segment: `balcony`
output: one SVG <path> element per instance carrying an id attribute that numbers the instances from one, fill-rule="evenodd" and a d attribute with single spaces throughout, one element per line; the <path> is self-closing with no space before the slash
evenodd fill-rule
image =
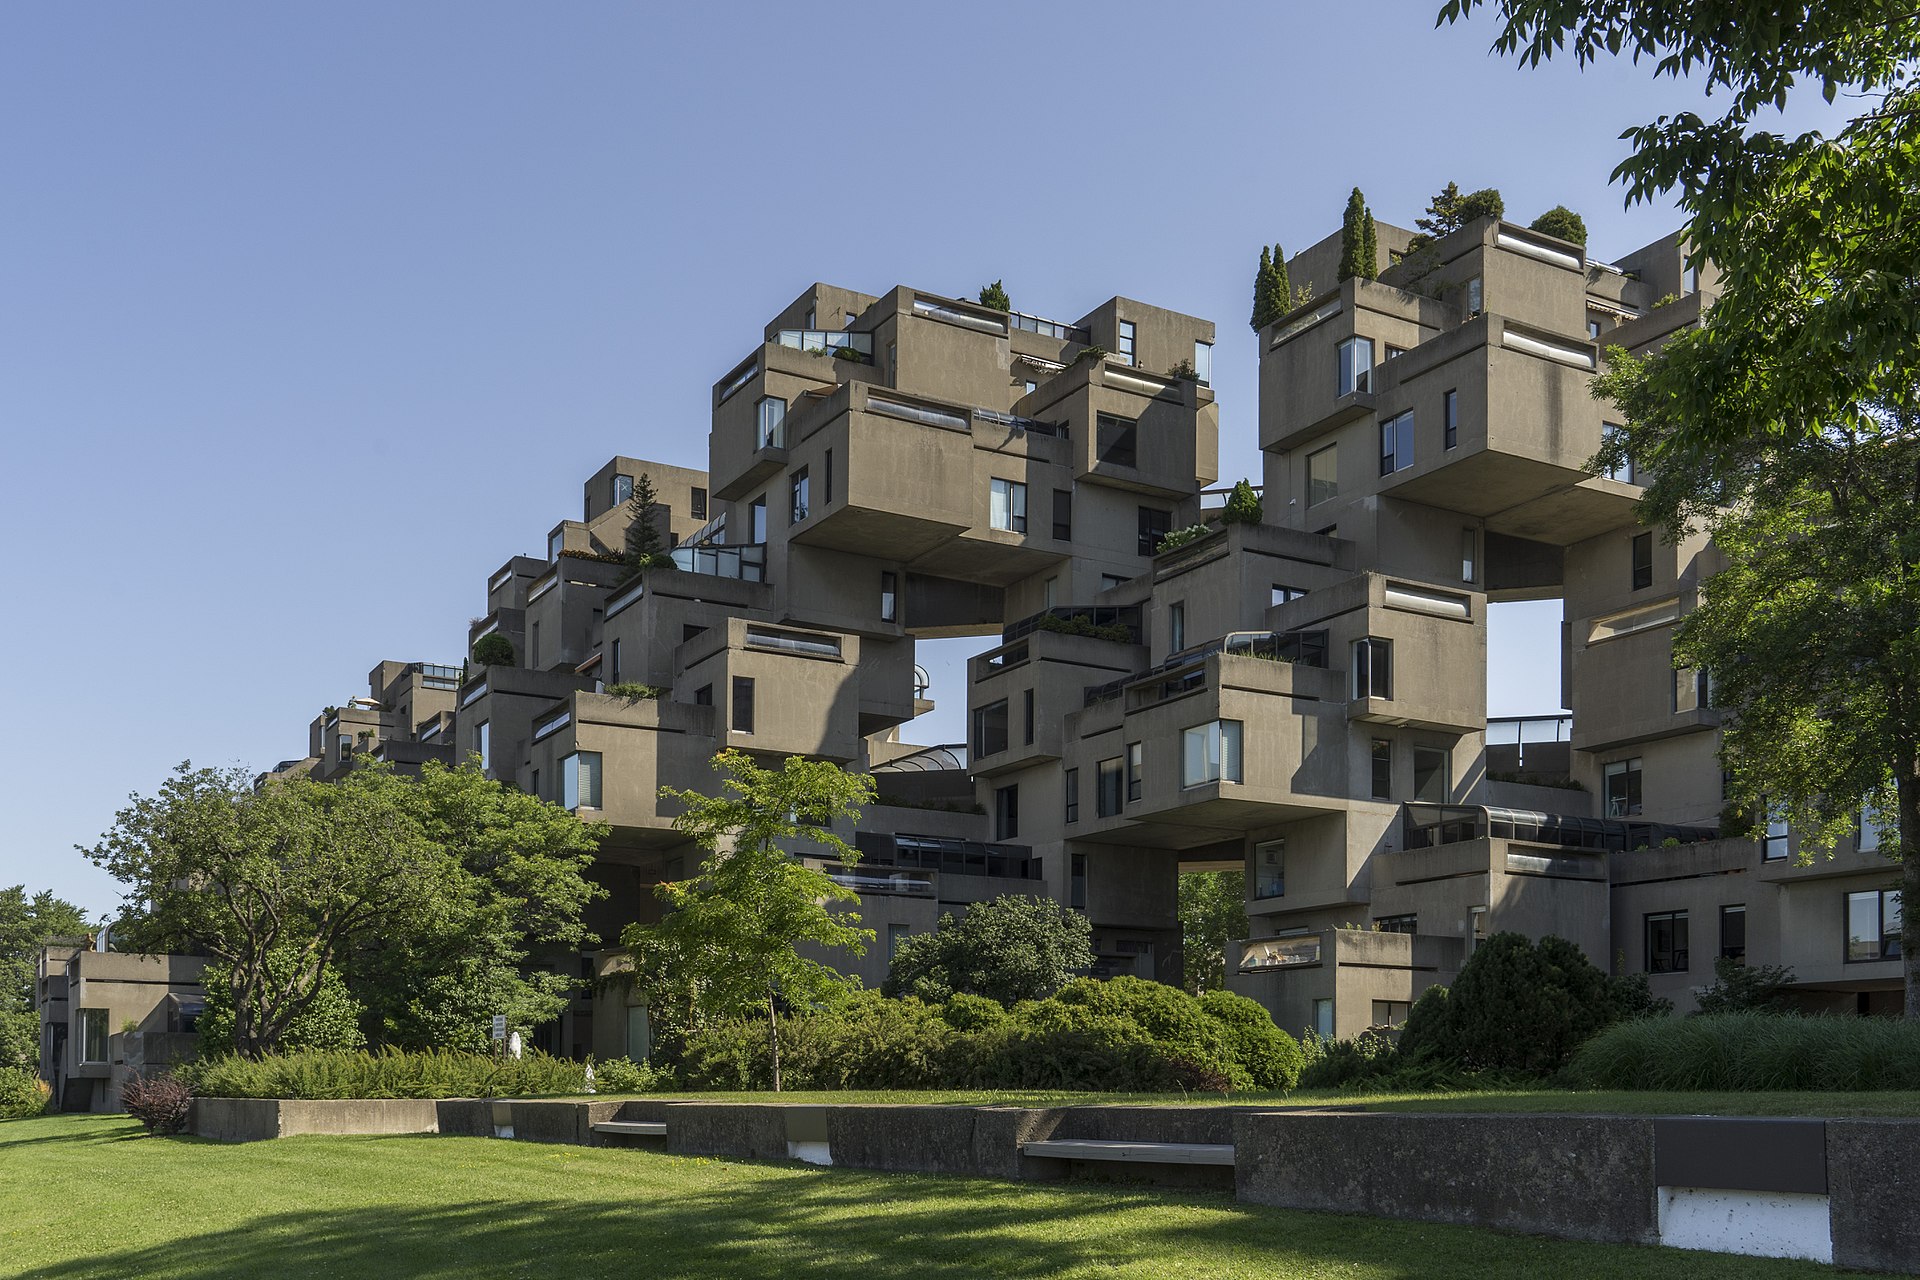
<path id="1" fill-rule="evenodd" d="M 1003 627 L 1002 644 L 1008 643 L 1038 631 L 1079 636 L 1135 645 L 1144 644 L 1141 606 L 1061 606 L 1047 609 Z"/>
<path id="2" fill-rule="evenodd" d="M 1488 838 L 1519 841 L 1576 850 L 1618 852 L 1664 847 L 1669 839 L 1682 846 L 1719 840 L 1718 828 L 1596 818 L 1517 810 L 1488 806 L 1457 806 L 1412 801 L 1404 806 L 1404 846 L 1411 851 Z"/>
<path id="3" fill-rule="evenodd" d="M 872 333 L 796 329 L 778 331 L 773 340 L 773 344 L 811 354 L 825 356 L 870 365 L 873 361 L 873 337 Z"/>
<path id="4" fill-rule="evenodd" d="M 669 554 L 675 568 L 682 572 L 759 583 L 766 582 L 766 548 L 764 544 L 744 544 L 733 546 L 683 546 L 672 550 Z"/>
<path id="5" fill-rule="evenodd" d="M 1328 633 L 1324 630 L 1287 632 L 1233 632 L 1215 642 L 1183 651 L 1167 661 L 1145 671 L 1083 690 L 1083 705 L 1088 707 L 1117 698 L 1130 687 L 1175 677 L 1180 681 L 1197 674 L 1204 678 L 1199 669 L 1209 657 L 1220 654 L 1326 669 L 1328 661 Z"/>

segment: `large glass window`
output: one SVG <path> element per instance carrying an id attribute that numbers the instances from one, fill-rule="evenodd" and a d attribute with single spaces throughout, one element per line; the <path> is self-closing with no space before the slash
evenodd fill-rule
<path id="1" fill-rule="evenodd" d="M 1392 700 L 1391 655 L 1391 640 L 1367 637 L 1354 641 L 1352 653 L 1352 697 L 1356 699 L 1369 698 Z"/>
<path id="2" fill-rule="evenodd" d="M 1685 911 L 1652 913 L 1645 916 L 1645 928 L 1646 972 L 1653 974 L 1686 972 L 1690 969 L 1688 941 L 1688 917 Z"/>
<path id="3" fill-rule="evenodd" d="M 1118 324 L 1118 348 L 1116 353 L 1126 364 L 1133 365 L 1137 363 L 1136 352 L 1136 325 L 1132 322 L 1121 320 Z"/>
<path id="4" fill-rule="evenodd" d="M 1607 817 L 1624 817 L 1642 814 L 1642 759 L 1637 757 L 1608 763 L 1603 766 L 1604 791 Z"/>
<path id="5" fill-rule="evenodd" d="M 581 808 L 598 809 L 602 807 L 601 765 L 603 756 L 597 752 L 577 752 L 562 758 L 562 807 L 572 811 Z"/>
<path id="6" fill-rule="evenodd" d="M 1770 861 L 1785 860 L 1790 854 L 1790 828 L 1784 817 L 1776 813 L 1769 813 L 1765 830 L 1763 844 L 1763 860 Z"/>
<path id="7" fill-rule="evenodd" d="M 1007 840 L 1019 837 L 1019 825 L 1018 786 L 1015 784 L 994 789 L 995 840 Z"/>
<path id="8" fill-rule="evenodd" d="M 1096 415 L 1096 456 L 1099 463 L 1131 467 L 1137 465 L 1137 424 L 1134 420 L 1103 413 Z"/>
<path id="9" fill-rule="evenodd" d="M 1172 529 L 1172 513 L 1168 510 L 1140 506 L 1138 510 L 1138 553 L 1143 556 L 1151 556 L 1157 551 L 1160 541 Z"/>
<path id="10" fill-rule="evenodd" d="M 1744 964 L 1746 952 L 1746 907 L 1741 904 L 1721 906 L 1720 911 L 1720 956 Z"/>
<path id="11" fill-rule="evenodd" d="M 1897 889 L 1848 893 L 1846 900 L 1848 936 L 1846 960 L 1850 963 L 1900 958 L 1902 954 L 1901 935 L 1903 920 L 1901 894 Z"/>
<path id="12" fill-rule="evenodd" d="M 1201 341 L 1195 341 L 1193 362 L 1198 382 L 1202 385 L 1211 385 L 1211 366 L 1213 350 L 1213 344 Z"/>
<path id="13" fill-rule="evenodd" d="M 108 1062 L 108 1028 L 109 1010 L 102 1008 L 83 1008 L 78 1011 L 80 1019 L 80 1032 L 81 1062 L 85 1064 L 97 1064 Z"/>
<path id="14" fill-rule="evenodd" d="M 1330 444 L 1308 455 L 1306 460 L 1307 472 L 1307 501 L 1309 506 L 1334 498 L 1338 495 L 1338 457 L 1337 444 Z"/>
<path id="15" fill-rule="evenodd" d="M 767 506 L 764 494 L 752 500 L 749 509 L 749 541 L 754 544 L 764 544 L 767 540 Z"/>
<path id="16" fill-rule="evenodd" d="M 752 677 L 733 677 L 731 683 L 731 727 L 734 732 L 753 733 L 755 722 L 755 683 Z"/>
<path id="17" fill-rule="evenodd" d="M 1276 839 L 1255 844 L 1253 852 L 1254 870 L 1254 895 L 1257 899 L 1285 896 L 1285 839 Z"/>
<path id="18" fill-rule="evenodd" d="M 1384 476 L 1412 467 L 1414 459 L 1413 412 L 1409 410 L 1381 423 L 1380 428 L 1381 437 L 1380 474 Z"/>
<path id="19" fill-rule="evenodd" d="M 976 758 L 993 755 L 1005 751 L 1008 744 L 1008 700 L 1002 699 L 991 704 L 975 709 L 973 719 L 973 752 Z"/>
<path id="20" fill-rule="evenodd" d="M 1024 483 L 994 477 L 990 484 L 990 528 L 1024 534 L 1027 530 L 1026 487 Z"/>
<path id="21" fill-rule="evenodd" d="M 1099 762 L 1097 768 L 1097 814 L 1101 817 L 1117 816 L 1122 810 L 1124 779 L 1123 762 L 1122 757 L 1113 757 Z"/>
<path id="22" fill-rule="evenodd" d="M 1243 782 L 1242 722 L 1221 720 L 1185 729 L 1183 736 L 1183 787 L 1191 787 L 1219 781 L 1238 783 Z"/>
<path id="23" fill-rule="evenodd" d="M 776 397 L 765 397 L 757 402 L 757 448 L 784 448 L 786 443 L 784 420 L 787 408 L 786 402 Z"/>
<path id="24" fill-rule="evenodd" d="M 474 733 L 473 750 L 479 756 L 481 769 L 486 770 L 490 764 L 490 721 L 481 721 L 475 728 Z"/>
<path id="25" fill-rule="evenodd" d="M 615 508 L 628 501 L 632 498 L 634 487 L 634 478 L 627 475 L 615 475 L 613 479 L 612 494 L 612 504 Z"/>
<path id="26" fill-rule="evenodd" d="M 1631 545 L 1631 589 L 1638 590 L 1651 587 L 1653 580 L 1653 545 L 1651 532 L 1644 532 L 1634 536 Z"/>
<path id="27" fill-rule="evenodd" d="M 708 517 L 708 490 L 704 487 L 695 486 L 691 488 L 690 503 L 690 514 L 692 518 L 704 520 Z"/>
<path id="28" fill-rule="evenodd" d="M 1144 766 L 1142 742 L 1136 742 L 1126 745 L 1126 798 L 1130 803 L 1142 799 Z"/>
<path id="29" fill-rule="evenodd" d="M 1356 392 L 1367 392 L 1371 390 L 1371 370 L 1373 362 L 1373 342 L 1370 338 L 1356 337 L 1342 341 L 1337 348 L 1337 396 L 1344 396 Z"/>
<path id="30" fill-rule="evenodd" d="M 1382 800 L 1392 800 L 1393 744 L 1390 739 L 1375 738 L 1370 740 L 1370 792 L 1373 799 Z"/>
<path id="31" fill-rule="evenodd" d="M 1316 998 L 1313 1002 L 1314 1029 L 1318 1037 L 1324 1040 L 1333 1038 L 1335 1033 L 1334 1002 L 1332 998 Z"/>
<path id="32" fill-rule="evenodd" d="M 1070 541 L 1072 536 L 1072 494 L 1070 490 L 1053 490 L 1052 536 L 1056 541 Z"/>
<path id="33" fill-rule="evenodd" d="M 1416 746 L 1413 751 L 1414 783 L 1413 800 L 1421 802 L 1444 803 L 1449 799 L 1450 785 L 1450 754 L 1446 749 Z"/>

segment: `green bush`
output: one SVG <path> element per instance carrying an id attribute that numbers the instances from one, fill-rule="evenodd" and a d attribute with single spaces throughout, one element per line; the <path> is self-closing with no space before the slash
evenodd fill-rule
<path id="1" fill-rule="evenodd" d="M 657 700 L 668 692 L 666 688 L 638 682 L 620 682 L 606 685 L 603 691 L 609 695 L 624 698 L 630 701 L 649 700 Z"/>
<path id="2" fill-rule="evenodd" d="M 1322 1037 L 1309 1031 L 1301 1042 L 1304 1065 L 1299 1077 L 1300 1086 L 1308 1088 L 1333 1089 L 1376 1084 L 1392 1076 L 1400 1063 L 1393 1039 L 1379 1028 L 1368 1028 L 1349 1041 Z"/>
<path id="3" fill-rule="evenodd" d="M 1749 966 L 1740 961 L 1722 956 L 1714 960 L 1715 982 L 1698 995 L 1697 1013 L 1701 1015 L 1742 1012 L 1785 1013 L 1791 1011 L 1792 1003 L 1785 990 L 1794 980 L 1792 968 L 1783 966 Z"/>
<path id="4" fill-rule="evenodd" d="M 1125 625 L 1120 623 L 1096 625 L 1086 615 L 1075 615 L 1065 618 L 1052 614 L 1042 615 L 1038 626 L 1039 630 L 1056 633 L 1082 636 L 1124 643 L 1131 642 L 1134 636 Z"/>
<path id="5" fill-rule="evenodd" d="M 996 280 L 989 285 L 983 286 L 978 293 L 978 301 L 984 306 L 1000 311 L 1007 312 L 1012 310 L 1009 297 L 1001 280 Z"/>
<path id="6" fill-rule="evenodd" d="M 367 1040 L 359 1024 L 362 1007 L 348 991 L 338 972 L 329 967 L 323 974 L 312 1002 L 289 1022 L 278 1043 L 282 1053 L 313 1051 L 352 1051 L 364 1048 Z M 236 1045 L 236 1023 L 226 966 L 213 964 L 205 972 L 206 1005 L 197 1025 L 201 1053 L 208 1057 L 234 1053 Z M 291 982 L 299 958 L 291 948 L 281 948 L 269 953 L 266 964 L 267 975 L 275 983 Z"/>
<path id="7" fill-rule="evenodd" d="M 1173 530 L 1162 536 L 1155 548 L 1155 554 L 1160 554 L 1200 540 L 1217 531 L 1213 527 L 1203 523 Z"/>
<path id="8" fill-rule="evenodd" d="M 595 1090 L 601 1094 L 643 1093 L 670 1090 L 675 1086 L 672 1073 L 644 1062 L 636 1063 L 623 1057 L 591 1063 Z"/>
<path id="9" fill-rule="evenodd" d="M 961 992 L 988 997 L 1006 1005 L 1049 997 L 1094 961 L 1087 918 L 1047 899 L 1017 895 L 1006 895 L 970 906 L 963 915 L 943 914 L 934 932 L 909 936 L 895 949 L 882 991 L 888 995 L 911 995 L 936 1005 Z"/>
<path id="10" fill-rule="evenodd" d="M 1299 1081 L 1303 1066 L 1301 1046 L 1277 1027 L 1264 1007 L 1249 998 L 1223 990 L 1209 990 L 1196 997 L 1200 1010 L 1225 1028 L 1228 1053 L 1234 1062 L 1247 1072 L 1256 1088 L 1277 1091 L 1291 1090 Z"/>
<path id="11" fill-rule="evenodd" d="M 1651 1012 L 1659 1006 L 1638 1000 L 1631 985 L 1613 983 L 1568 940 L 1549 936 L 1535 943 L 1519 933 L 1502 932 L 1480 944 L 1462 968 L 1451 989 L 1430 988 L 1413 1007 L 1399 1043 L 1399 1053 L 1408 1060 L 1424 1060 L 1469 1071 L 1495 1071 L 1550 1075 L 1564 1066 L 1576 1047 L 1606 1026 L 1636 1012 Z"/>
<path id="12" fill-rule="evenodd" d="M 1567 1070 L 1565 1079 L 1579 1087 L 1634 1090 L 1722 1091 L 1825 1090 L 1847 1091 L 1920 1089 L 1920 1023 L 1896 1019 L 1771 1014 L 1749 1011 L 1668 1020 L 1625 1022 L 1606 1029 L 1579 1048 Z"/>
<path id="13" fill-rule="evenodd" d="M 956 1031 L 969 1032 L 987 1029 L 1004 1023 L 1008 1016 L 1005 1007 L 996 1000 L 968 993 L 959 993 L 952 996 L 941 1009 L 941 1017 Z"/>
<path id="14" fill-rule="evenodd" d="M 51 1101 L 51 1088 L 30 1068 L 9 1066 L 0 1068 L 0 1119 L 25 1118 L 38 1115 L 47 1109 Z"/>
<path id="15" fill-rule="evenodd" d="M 1563 205 L 1558 205 L 1541 215 L 1530 224 L 1530 229 L 1562 239 L 1585 247 L 1588 237 L 1587 229 L 1582 216 Z"/>
<path id="16" fill-rule="evenodd" d="M 410 1052 L 391 1049 L 376 1053 L 315 1051 L 274 1055 L 256 1060 L 235 1056 L 207 1059 L 185 1065 L 176 1072 L 198 1096 L 297 1099 L 488 1097 L 584 1093 L 585 1064 L 532 1052 L 522 1059 L 497 1059 L 486 1055 L 440 1051 Z"/>
<path id="17" fill-rule="evenodd" d="M 1263 507 L 1261 497 L 1256 493 L 1248 480 L 1244 478 L 1235 484 L 1225 503 L 1222 518 L 1225 523 L 1260 524 L 1263 518 Z"/>
<path id="18" fill-rule="evenodd" d="M 483 666 L 513 666 L 516 661 L 516 653 L 510 639 L 496 631 L 481 637 L 474 645 L 472 651 L 473 660 Z"/>

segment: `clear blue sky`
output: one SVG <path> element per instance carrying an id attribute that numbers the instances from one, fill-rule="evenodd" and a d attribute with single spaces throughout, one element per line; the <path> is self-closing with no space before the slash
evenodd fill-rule
<path id="1" fill-rule="evenodd" d="M 877 293 L 899 282 L 962 295 L 1001 277 L 1018 307 L 1069 320 L 1116 292 L 1217 320 L 1223 478 L 1257 474 L 1249 273 L 1262 241 L 1299 249 L 1333 229 L 1356 182 L 1382 219 L 1407 224 L 1445 181 L 1502 187 L 1511 216 L 1565 203 L 1585 213 L 1596 255 L 1618 255 L 1671 229 L 1670 210 L 1623 207 L 1608 181 L 1624 127 L 1697 100 L 1625 66 L 1522 72 L 1486 54 L 1491 24 L 1433 31 L 1435 0 L 1341 5 L 1013 5 L 972 1 L 944 6 L 385 4 L 6 5 L 0 19 L 0 527 L 11 562 L 0 646 L 0 883 L 47 887 L 103 912 L 117 891 L 72 848 L 96 840 L 131 790 L 152 791 L 176 761 L 261 766 L 301 754 L 316 709 L 364 691 L 365 672 L 381 658 L 457 661 L 487 573 L 577 509 L 582 479 L 615 452 L 703 466 L 710 383 L 748 351 L 766 317 L 817 278 Z M 1557 704 L 1555 606 L 1497 624 L 1493 710 L 1534 712 Z M 938 681 L 943 720 L 915 737 L 955 736 L 963 691 Z"/>

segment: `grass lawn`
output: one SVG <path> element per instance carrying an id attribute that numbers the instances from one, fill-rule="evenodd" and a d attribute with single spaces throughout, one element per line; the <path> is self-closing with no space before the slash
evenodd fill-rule
<path id="1" fill-rule="evenodd" d="M 1465 1229 L 1240 1206 L 1224 1195 L 1160 1192 L 1110 1184 L 1033 1185 L 679 1158 L 645 1152 L 454 1137 L 298 1138 L 239 1145 L 144 1137 L 127 1117 L 63 1116 L 0 1123 L 0 1277 L 178 1280 L 536 1277 L 625 1280 L 641 1277 L 1022 1277 L 1118 1277 L 1247 1280 L 1528 1277 L 1745 1280 L 1842 1275 L 1823 1266 L 1646 1248 L 1582 1245 Z"/>
<path id="2" fill-rule="evenodd" d="M 793 1103 L 895 1103 L 993 1105 L 1033 1107 L 1096 1104 L 1143 1105 L 1226 1105 L 1268 1108 L 1358 1108 L 1382 1111 L 1765 1115 L 1820 1117 L 1853 1116 L 1920 1117 L 1920 1092 L 1780 1092 L 1760 1093 L 1579 1091 L 1544 1089 L 1442 1093 L 1347 1093 L 1306 1089 L 1289 1094 L 1250 1093 L 1227 1096 L 1200 1094 L 1150 1094 L 940 1090 L 881 1091 L 696 1092 L 642 1095 L 661 1099 Z"/>

